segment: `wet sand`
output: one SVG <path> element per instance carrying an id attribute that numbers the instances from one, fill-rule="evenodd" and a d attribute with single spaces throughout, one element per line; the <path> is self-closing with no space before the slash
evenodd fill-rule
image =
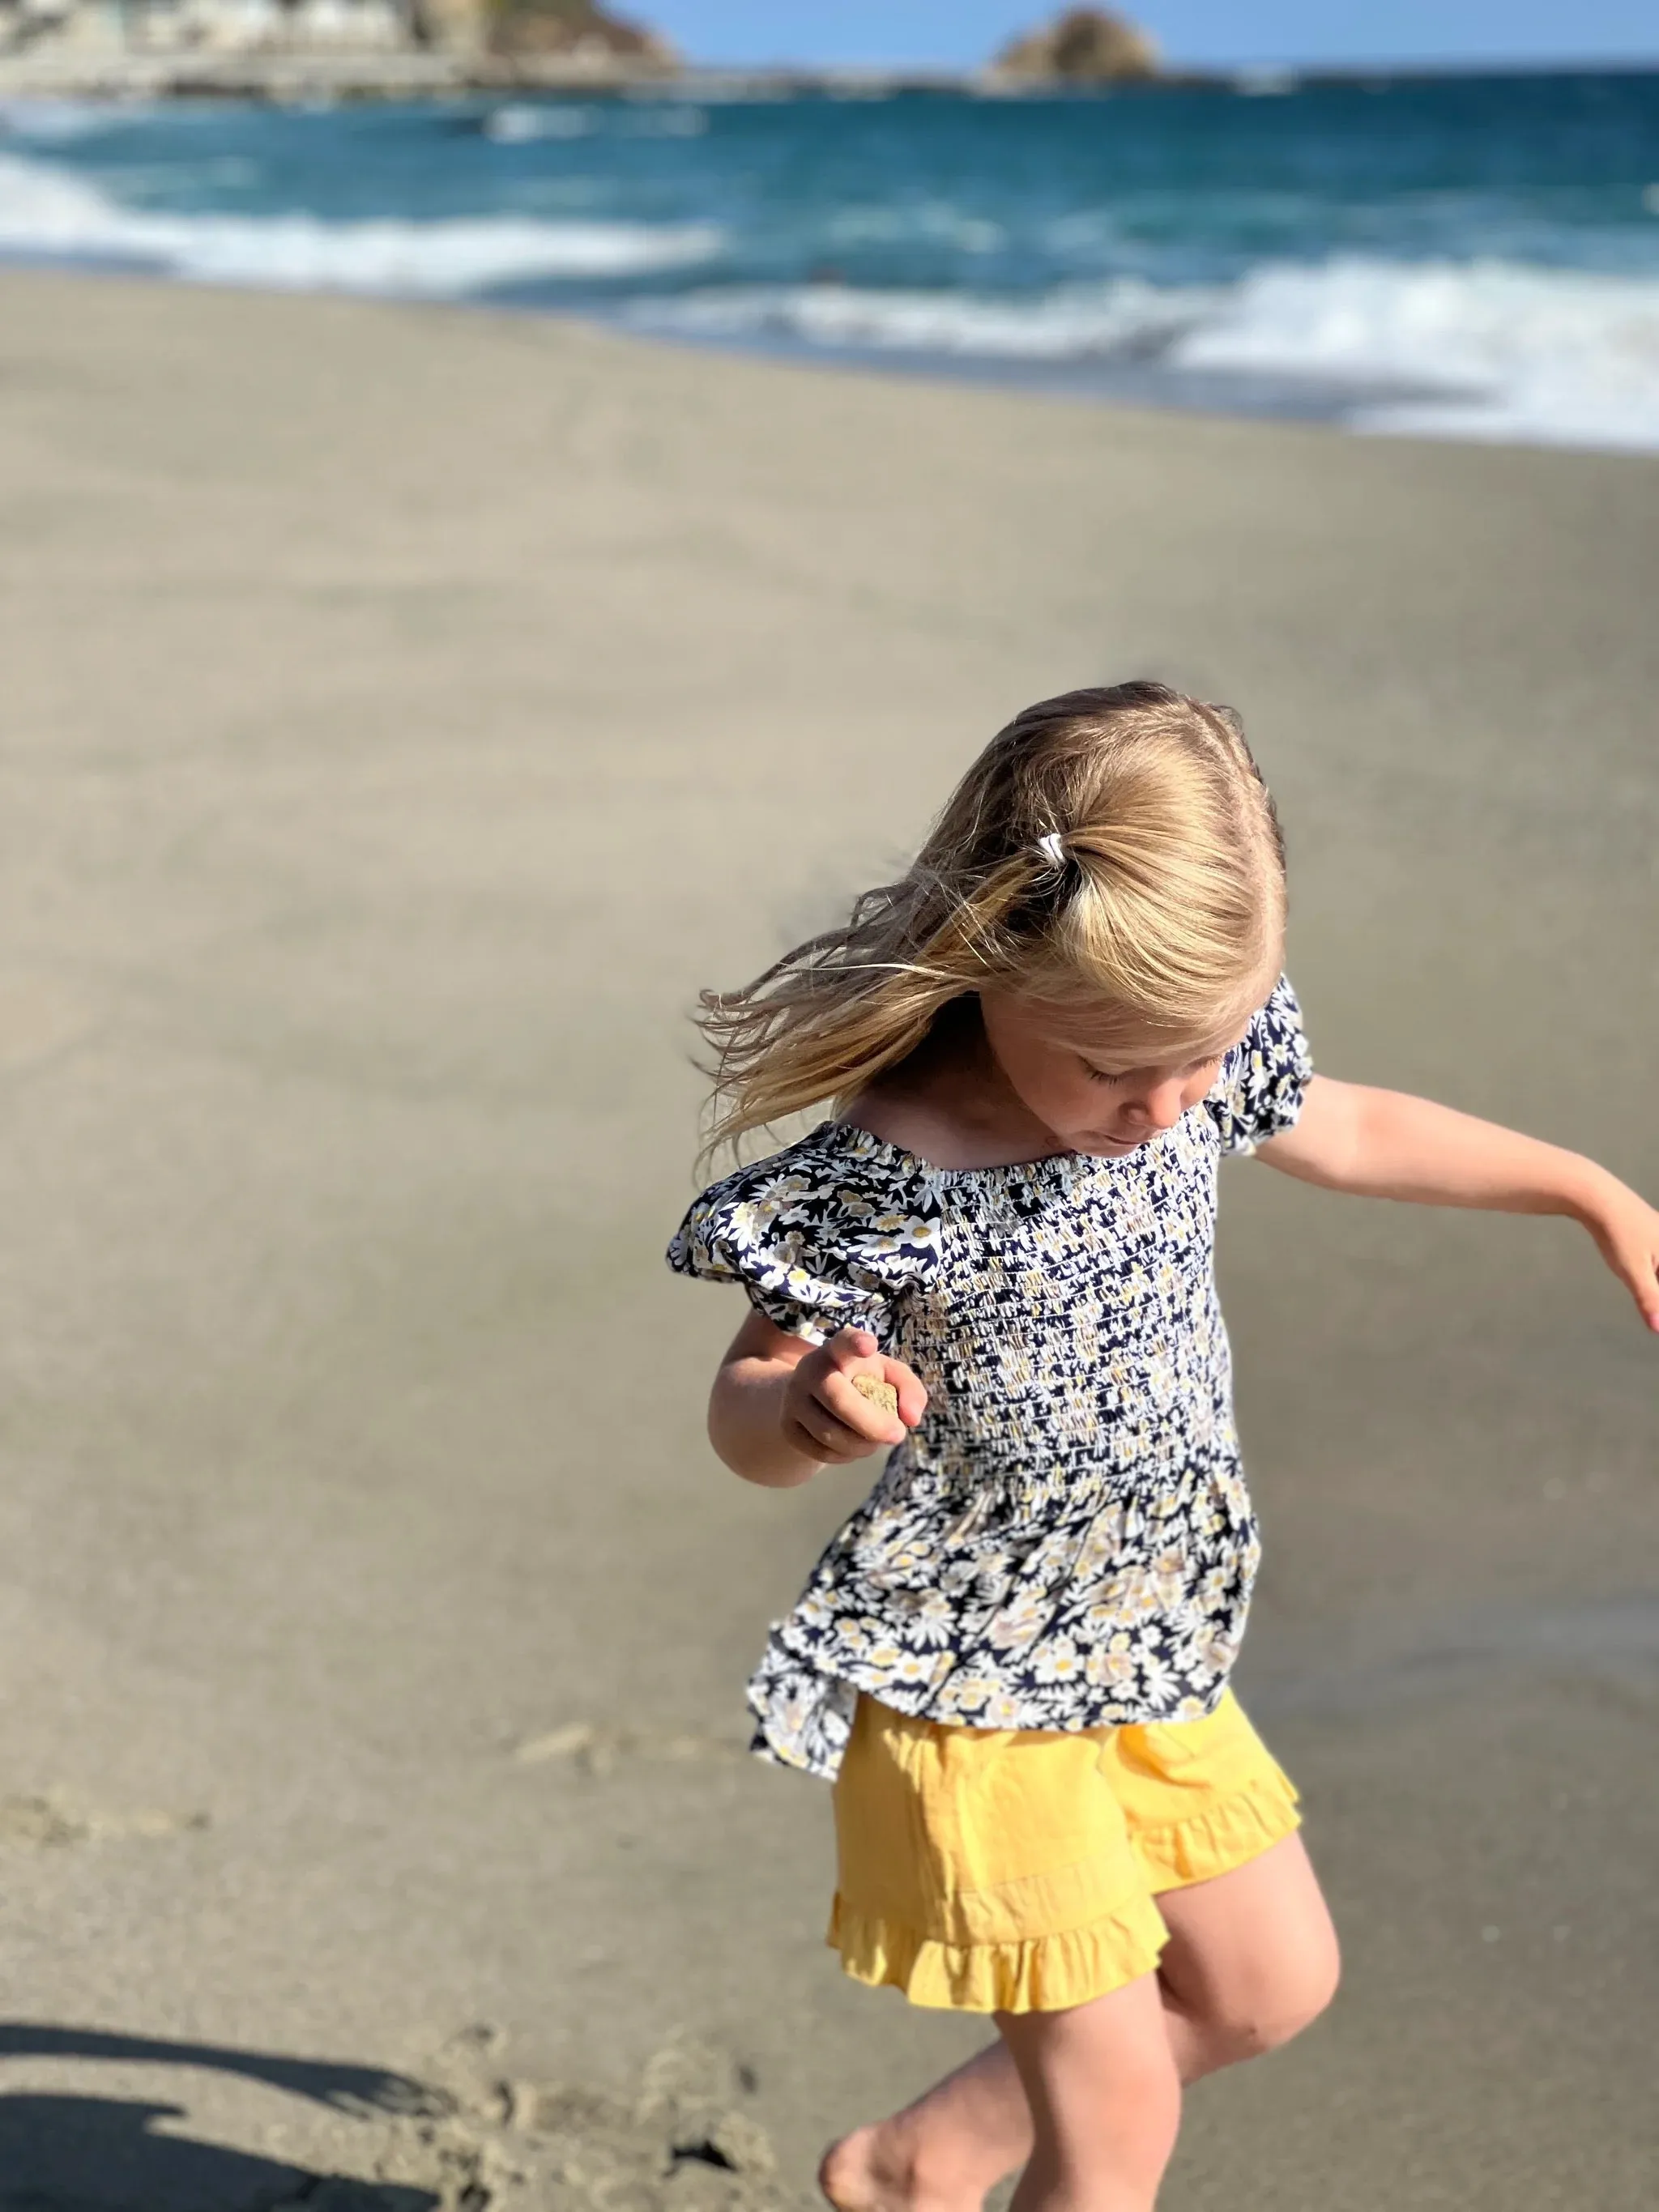
<path id="1" fill-rule="evenodd" d="M 0 2033 L 0 2201 L 94 2207 L 759 2206 L 805 2193 L 817 2143 L 971 2046 L 971 2031 L 843 1984 L 821 1942 L 831 1859 L 824 1793 L 742 1758 L 741 1686 L 764 1628 L 854 1491 L 763 1496 L 720 1474 L 701 1438 L 701 1399 L 735 1303 L 667 1277 L 659 1254 L 690 1193 L 696 1089 L 683 1014 L 700 983 L 739 977 L 902 855 L 959 766 L 1014 707 L 1076 682 L 1156 672 L 1243 708 L 1290 828 L 1295 972 L 1322 1066 L 1508 1117 L 1655 1188 L 1659 462 L 1370 441 L 651 349 L 541 321 L 10 273 L 0 277 L 3 899 L 0 1837 L 7 2021 Z M 1291 2051 L 1194 2094 L 1171 2212 L 1645 2208 L 1654 2197 L 1659 1353 L 1576 1231 L 1336 1200 L 1243 1164 L 1228 1175 L 1222 1252 L 1247 1448 L 1269 1549 L 1243 1683 L 1295 1776 L 1347 1945 L 1348 1984 L 1331 2020 Z M 318 2176 L 380 2174 L 380 2197 L 331 2196 Z"/>

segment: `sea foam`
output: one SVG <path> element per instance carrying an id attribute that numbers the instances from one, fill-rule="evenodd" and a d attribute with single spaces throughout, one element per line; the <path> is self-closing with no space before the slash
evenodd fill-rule
<path id="1" fill-rule="evenodd" d="M 262 216 L 179 213 L 123 207 L 93 183 L 27 156 L 0 154 L 0 254 L 145 267 L 189 280 L 289 289 L 330 289 L 401 296 L 460 297 L 509 283 L 550 278 L 599 279 L 678 268 L 708 260 L 720 251 L 722 235 L 714 226 L 560 221 L 514 215 L 416 221 L 395 219 L 327 222 L 303 214 Z"/>
<path id="2" fill-rule="evenodd" d="M 1229 285 L 1162 287 L 1136 277 L 1061 288 L 1021 300 L 954 292 L 883 292 L 836 284 L 699 291 L 639 305 L 636 324 L 709 342 L 795 343 L 815 349 L 1060 368 L 1133 365 L 1152 389 L 1158 375 L 1203 379 L 1218 397 L 1229 380 L 1323 387 L 1333 413 L 1357 429 L 1632 448 L 1659 448 L 1659 279 L 1553 270 L 1493 262 L 1413 264 L 1347 257 L 1311 265 L 1267 265 Z"/>

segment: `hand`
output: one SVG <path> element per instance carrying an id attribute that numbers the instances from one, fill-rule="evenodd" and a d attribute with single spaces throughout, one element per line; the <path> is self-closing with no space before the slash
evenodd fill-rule
<path id="1" fill-rule="evenodd" d="M 1626 1283 L 1650 1328 L 1659 1333 L 1659 1212 L 1626 1186 L 1609 1177 L 1610 1188 L 1582 1216 L 1608 1266 Z"/>
<path id="2" fill-rule="evenodd" d="M 921 1421 L 928 1400 L 925 1388 L 908 1365 L 880 1354 L 874 1335 L 861 1329 L 844 1329 L 794 1365 L 783 1395 L 780 1423 L 790 1449 L 824 1464 L 843 1464 L 868 1455 L 881 1447 L 896 1445 Z M 851 1377 L 857 1373 L 872 1376 L 894 1386 L 899 1396 L 898 1417 L 887 1413 L 855 1390 Z"/>

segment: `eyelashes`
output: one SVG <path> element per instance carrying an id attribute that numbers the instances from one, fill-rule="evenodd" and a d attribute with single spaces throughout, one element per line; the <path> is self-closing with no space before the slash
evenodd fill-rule
<path id="1" fill-rule="evenodd" d="M 1129 1079 L 1137 1071 L 1115 1073 L 1100 1070 L 1085 1060 L 1080 1062 L 1089 1080 L 1101 1085 L 1116 1085 Z M 1218 1067 L 1223 1055 L 1216 1054 L 1204 1060 L 1192 1063 L 1179 1072 L 1182 1079 L 1186 1080 Z"/>

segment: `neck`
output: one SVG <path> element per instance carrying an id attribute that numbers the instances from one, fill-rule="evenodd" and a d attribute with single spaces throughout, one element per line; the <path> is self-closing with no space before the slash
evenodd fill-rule
<path id="1" fill-rule="evenodd" d="M 967 996 L 943 1007 L 925 1039 L 908 1056 L 850 1103 L 846 1119 L 944 1169 L 1008 1166 L 1048 1157 L 1065 1149 L 1016 1096 L 989 1048 L 975 996 Z"/>

